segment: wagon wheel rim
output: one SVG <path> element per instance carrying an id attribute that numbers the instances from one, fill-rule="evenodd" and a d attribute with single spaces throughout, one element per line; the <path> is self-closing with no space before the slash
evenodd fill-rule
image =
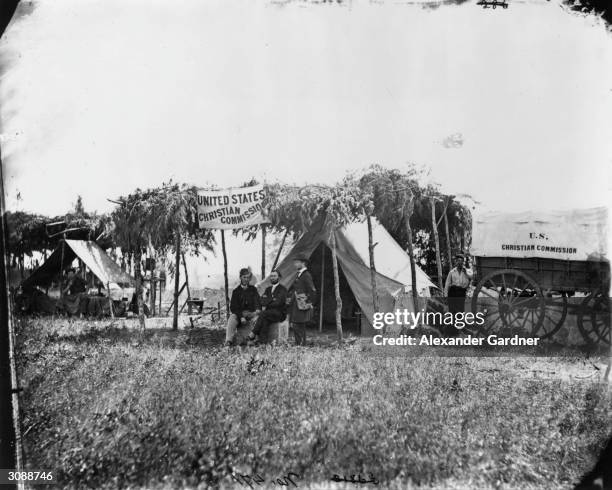
<path id="1" fill-rule="evenodd" d="M 490 272 L 478 283 L 472 298 L 472 310 L 473 314 L 484 313 L 485 323 L 475 328 L 475 334 L 484 335 L 490 332 L 508 331 L 512 333 L 528 333 L 532 335 L 539 329 L 544 318 L 545 309 L 544 300 L 541 289 L 535 280 L 529 275 L 521 271 L 510 269 L 504 269 Z"/>
<path id="2" fill-rule="evenodd" d="M 587 343 L 594 344 L 600 342 L 610 344 L 610 301 L 608 297 L 600 291 L 598 291 L 586 297 L 582 304 L 578 322 L 581 332 Z"/>
<path id="3" fill-rule="evenodd" d="M 601 291 L 595 291 L 585 298 L 581 304 L 578 319 L 578 327 L 584 339 L 588 344 L 593 345 L 599 342 L 610 345 L 610 298 Z"/>
<path id="4" fill-rule="evenodd" d="M 568 308 L 567 293 L 563 292 L 552 292 L 550 297 L 546 296 L 544 299 L 545 304 L 544 317 L 538 331 L 536 332 L 539 337 L 543 339 L 550 338 L 561 328 L 565 321 Z"/>

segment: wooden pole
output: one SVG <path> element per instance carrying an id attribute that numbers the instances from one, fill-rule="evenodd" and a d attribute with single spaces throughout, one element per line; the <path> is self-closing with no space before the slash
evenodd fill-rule
<path id="1" fill-rule="evenodd" d="M 379 312 L 378 298 L 376 278 L 376 271 L 374 257 L 374 249 L 371 217 L 368 213 L 367 218 L 368 240 L 369 257 L 370 267 L 370 276 L 372 292 L 373 306 L 373 312 Z"/>
<path id="2" fill-rule="evenodd" d="M 339 276 L 337 259 L 335 233 L 335 224 L 332 222 L 330 241 L 332 256 L 332 264 L 334 280 L 334 288 L 336 304 L 336 309 L 335 314 L 337 335 L 340 342 L 343 338 L 342 324 L 341 319 L 342 303 L 339 286 Z"/>
<path id="3" fill-rule="evenodd" d="M 438 285 L 441 290 L 443 289 L 443 277 L 440 250 L 439 236 L 438 232 L 437 225 L 435 210 L 435 199 L 432 195 L 430 198 L 431 209 L 432 227 L 434 237 L 436 256 L 437 269 L 438 279 Z"/>
<path id="4" fill-rule="evenodd" d="M 107 284 L 107 290 L 109 306 L 110 308 L 111 318 L 115 318 L 113 309 L 113 305 L 110 290 L 110 285 L 108 281 Z"/>
<path id="5" fill-rule="evenodd" d="M 284 234 L 276 256 L 271 270 L 275 269 L 277 265 L 287 236 L 289 232 L 288 228 Z"/>
<path id="6" fill-rule="evenodd" d="M 411 286 L 414 310 L 418 311 L 418 296 L 416 280 L 416 264 L 414 256 L 414 251 L 412 239 L 412 231 L 410 223 L 410 218 L 413 208 L 413 196 L 411 195 L 409 199 L 405 210 L 404 211 L 404 220 L 406 229 L 408 245 L 408 252 L 411 269 Z"/>
<path id="7" fill-rule="evenodd" d="M 142 332 L 144 332 L 146 325 L 144 315 L 142 292 L 142 284 L 141 261 L 141 252 L 140 247 L 137 247 L 134 253 L 134 274 L 136 281 L 136 289 L 137 309 L 140 327 Z"/>
<path id="8" fill-rule="evenodd" d="M 185 281 L 187 292 L 188 297 L 187 300 L 188 310 L 188 314 L 191 315 L 192 311 L 191 301 L 191 297 L 189 284 L 189 280 L 187 267 L 184 253 L 182 253 L 181 252 L 184 269 L 185 277 Z"/>
<path id="9" fill-rule="evenodd" d="M 150 299 L 149 297 L 150 305 L 150 312 L 151 316 L 155 316 L 156 294 L 156 282 L 154 277 L 155 265 L 153 264 L 153 260 L 150 260 L 151 267 L 150 272 Z"/>
<path id="10" fill-rule="evenodd" d="M 64 278 L 63 267 L 64 252 L 65 246 L 65 237 L 62 241 L 61 253 L 60 260 L 60 280 L 59 278 L 60 284 L 60 299 L 62 299 L 64 295 L 63 291 L 64 289 L 64 285 L 63 276 Z"/>
<path id="11" fill-rule="evenodd" d="M 162 296 L 163 284 L 160 275 L 159 286 L 159 306 L 158 311 L 159 309 L 159 314 L 161 317 L 162 311 Z"/>
<path id="12" fill-rule="evenodd" d="M 324 301 L 324 284 L 325 262 L 325 244 L 322 244 L 321 265 L 321 272 L 320 291 L 319 314 L 319 326 L 318 331 L 322 332 L 323 323 Z"/>
<path id="13" fill-rule="evenodd" d="M 607 382 L 610 378 L 610 373 L 612 369 L 612 326 L 610 326 L 609 331 L 609 338 L 610 346 L 609 350 L 608 363 L 605 374 L 604 378 Z M 609 298 L 604 298 L 605 300 L 610 301 Z"/>
<path id="14" fill-rule="evenodd" d="M 15 378 L 13 369 L 13 320 L 8 283 L 9 278 L 7 273 L 9 269 L 8 258 L 8 233 L 6 221 L 7 216 L 5 207 L 2 162 L 0 158 L 0 306 L 0 412 L 2 416 L 2 423 L 0 423 L 0 462 L 4 468 L 14 468 L 21 470 L 17 456 L 20 452 L 17 443 L 18 439 L 17 434 L 19 423 L 15 416 L 19 414 L 16 410 L 17 393 L 12 391 L 19 387 L 12 382 Z M 17 488 L 16 484 L 6 488 Z"/>
<path id="15" fill-rule="evenodd" d="M 266 225 L 262 223 L 261 227 L 262 241 L 262 256 L 261 273 L 262 281 L 265 279 L 266 275 Z"/>
<path id="16" fill-rule="evenodd" d="M 173 323 L 172 330 L 178 330 L 179 300 L 180 276 L 180 272 L 181 240 L 180 233 L 177 231 L 176 241 L 175 248 L 175 277 L 174 300 Z"/>
<path id="17" fill-rule="evenodd" d="M 228 283 L 227 260 L 227 255 L 226 251 L 224 230 L 221 230 L 222 251 L 224 262 L 224 284 L 225 292 L 226 310 L 226 314 L 229 319 L 230 309 L 229 288 Z"/>
<path id="18" fill-rule="evenodd" d="M 446 207 L 443 217 L 444 215 L 445 232 L 447 240 L 447 253 L 448 259 L 449 269 L 452 268 L 452 260 L 451 241 L 451 237 L 449 231 L 449 225 L 448 220 L 447 209 Z"/>

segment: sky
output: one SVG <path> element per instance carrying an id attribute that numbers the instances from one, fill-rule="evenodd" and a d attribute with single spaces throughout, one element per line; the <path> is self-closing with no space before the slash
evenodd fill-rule
<path id="1" fill-rule="evenodd" d="M 612 200 L 612 34 L 596 18 L 569 13 L 556 1 L 509 1 L 509 9 L 482 9 L 473 2 L 430 9 L 418 4 L 393 1 L 354 1 L 341 5 L 243 0 L 176 1 L 112 0 L 41 0 L 13 21 L 0 41 L 0 131 L 8 207 L 54 215 L 65 213 L 80 193 L 87 210 L 110 211 L 114 205 L 107 200 L 172 179 L 199 185 L 236 186 L 251 178 L 290 183 L 330 183 L 373 163 L 402 169 L 410 162 L 430 168 L 430 179 L 448 193 L 472 195 L 479 209 L 513 211 L 608 205 Z"/>
<path id="2" fill-rule="evenodd" d="M 60 214 L 81 194 L 87 208 L 106 212 L 114 206 L 105 200 L 171 179 L 197 184 L 238 185 L 251 176 L 290 183 L 329 182 L 372 163 L 401 168 L 411 162 L 431 168 L 431 178 L 449 192 L 470 194 L 488 208 L 504 210 L 602 205 L 610 195 L 612 152 L 612 35 L 593 18 L 570 14 L 553 2 L 520 3 L 510 0 L 510 9 L 483 9 L 472 3 L 429 9 L 413 4 L 353 2 L 348 5 L 315 5 L 298 1 L 283 5 L 259 1 L 180 1 L 176 2 L 51 0 L 38 2 L 33 10 L 12 23 L 0 43 L 0 54 L 6 65 L 0 84 L 0 112 L 8 207 Z"/>

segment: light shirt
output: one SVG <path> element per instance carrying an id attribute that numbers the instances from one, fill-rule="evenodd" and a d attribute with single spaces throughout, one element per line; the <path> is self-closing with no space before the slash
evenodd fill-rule
<path id="1" fill-rule="evenodd" d="M 463 288 L 468 288 L 471 282 L 473 275 L 472 269 L 467 269 L 464 267 L 461 272 L 455 267 L 449 273 L 447 277 L 444 290 L 445 296 L 448 296 L 448 292 L 451 286 L 457 286 Z"/>
<path id="2" fill-rule="evenodd" d="M 300 269 L 299 269 L 297 274 L 297 278 L 298 277 L 308 268 L 304 267 Z"/>
<path id="3" fill-rule="evenodd" d="M 271 293 L 275 293 L 274 292 L 279 283 L 275 283 L 277 284 L 272 285 L 271 289 Z"/>

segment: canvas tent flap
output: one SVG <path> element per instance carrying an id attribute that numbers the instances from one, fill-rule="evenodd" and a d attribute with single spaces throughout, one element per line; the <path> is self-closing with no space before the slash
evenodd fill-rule
<path id="1" fill-rule="evenodd" d="M 22 282 L 22 287 L 43 286 L 50 285 L 54 277 L 63 269 L 67 269 L 75 258 L 79 258 L 105 286 L 115 284 L 121 287 L 131 287 L 135 285 L 134 280 L 115 263 L 108 254 L 94 242 L 77 240 L 64 240 L 41 266 Z"/>
<path id="2" fill-rule="evenodd" d="M 482 257 L 503 257 L 526 258 L 532 257 L 580 261 L 602 261 L 608 259 L 608 213 L 605 207 L 597 208 L 539 212 L 531 211 L 520 213 L 486 213 L 474 217 L 473 236 L 471 250 L 472 255 Z"/>
<path id="3" fill-rule="evenodd" d="M 372 237 L 374 245 L 375 267 L 377 272 L 405 286 L 412 286 L 411 265 L 407 254 L 376 219 L 372 217 Z M 337 235 L 336 239 L 339 250 L 345 249 L 350 256 L 359 258 L 362 263 L 369 267 L 369 250 L 367 224 L 360 222 L 356 222 L 343 227 Z M 425 272 L 417 266 L 416 275 L 417 289 L 420 295 L 428 295 L 428 287 L 437 287 L 429 278 Z"/>

